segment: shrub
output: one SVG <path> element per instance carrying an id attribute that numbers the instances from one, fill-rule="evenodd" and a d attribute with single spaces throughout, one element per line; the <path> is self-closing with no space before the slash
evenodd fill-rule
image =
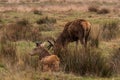
<path id="1" fill-rule="evenodd" d="M 17 60 L 16 49 L 16 45 L 8 41 L 7 40 L 5 37 L 3 38 L 2 39 L 0 42 L 1 45 L 0 46 L 1 47 L 0 50 L 1 51 L 0 56 L 2 56 L 2 59 L 5 59 L 2 61 L 6 61 L 8 64 L 8 62 L 13 65 Z"/>
<path id="2" fill-rule="evenodd" d="M 89 36 L 90 40 L 90 43 L 91 47 L 95 47 L 98 48 L 100 43 L 101 33 L 101 31 L 100 27 L 96 25 L 95 28 L 93 25 L 92 27 L 94 28 L 91 29 L 90 38 Z"/>
<path id="3" fill-rule="evenodd" d="M 106 8 L 102 8 L 102 9 L 97 11 L 98 14 L 105 14 L 110 13 L 110 10 Z"/>
<path id="4" fill-rule="evenodd" d="M 3 36 L 7 36 L 7 39 L 11 41 L 25 40 L 29 40 L 33 41 L 40 40 L 41 36 L 41 33 L 40 33 L 38 28 L 36 27 L 32 27 L 34 26 L 30 25 L 28 21 L 24 20 L 20 21 L 19 21 L 15 23 L 11 24 L 8 25 L 4 27 L 4 31 Z"/>
<path id="5" fill-rule="evenodd" d="M 38 15 L 42 15 L 42 11 L 37 10 L 33 10 L 33 13 Z"/>
<path id="6" fill-rule="evenodd" d="M 53 25 L 52 25 L 43 24 L 39 26 L 39 30 L 42 31 L 52 31 L 53 29 Z"/>
<path id="7" fill-rule="evenodd" d="M 75 50 L 71 51 L 71 49 L 69 49 L 65 51 L 64 52 L 64 53 L 59 54 L 60 60 L 62 59 L 61 63 L 63 64 L 63 69 L 67 72 L 71 72 L 76 73 L 82 75 L 91 75 L 105 77 L 110 77 L 113 73 L 113 67 L 108 59 L 103 56 L 101 50 L 96 50 L 98 49 L 90 48 L 92 49 L 87 49 L 86 52 L 84 50 L 80 49 L 77 51 Z"/>
<path id="8" fill-rule="evenodd" d="M 114 67 L 114 71 L 119 74 L 120 74 L 120 47 L 119 49 L 115 49 L 112 54 L 111 59 L 113 63 Z"/>
<path id="9" fill-rule="evenodd" d="M 117 38 L 120 31 L 119 26 L 119 25 L 118 21 L 105 21 L 107 22 L 103 23 L 103 29 L 102 38 L 105 40 L 110 40 L 114 38 Z"/>
<path id="10" fill-rule="evenodd" d="M 23 25 L 24 26 L 29 25 L 29 21 L 26 19 L 22 19 L 16 22 L 18 25 Z"/>
<path id="11" fill-rule="evenodd" d="M 46 17 L 41 18 L 35 22 L 38 24 L 42 24 L 49 23 L 56 23 L 56 19 L 52 18 L 50 18 L 46 16 Z"/>
<path id="12" fill-rule="evenodd" d="M 36 57 L 31 57 L 31 56 L 25 53 L 26 54 L 20 55 L 19 59 L 19 63 L 20 61 L 24 62 L 22 64 L 20 63 L 17 65 L 19 68 L 24 70 L 24 69 L 28 68 L 32 68 L 36 70 L 38 69 L 38 62 L 40 65 L 39 61 L 39 58 L 35 56 Z M 21 65 L 22 65 L 22 66 L 21 67 Z"/>
<path id="13" fill-rule="evenodd" d="M 99 10 L 98 7 L 99 6 L 89 6 L 88 9 L 88 11 L 93 12 L 97 12 Z"/>

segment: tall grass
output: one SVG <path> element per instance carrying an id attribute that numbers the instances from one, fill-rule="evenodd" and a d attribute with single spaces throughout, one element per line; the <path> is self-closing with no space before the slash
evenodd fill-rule
<path id="1" fill-rule="evenodd" d="M 46 16 L 46 17 L 41 18 L 36 21 L 37 24 L 50 24 L 48 23 L 52 24 L 50 23 L 56 23 L 57 22 L 55 18 L 50 17 Z"/>
<path id="2" fill-rule="evenodd" d="M 39 69 L 38 66 L 39 68 L 38 64 L 40 64 L 39 61 L 38 57 L 32 57 L 29 55 L 30 54 L 26 52 L 27 50 L 26 51 L 24 47 L 24 49 L 25 51 L 18 52 L 18 45 L 16 43 L 8 41 L 6 38 L 3 40 L 1 40 L 0 45 L 0 59 L 1 57 L 0 64 L 1 68 L 2 66 L 8 69 L 20 70 L 24 70 L 28 69 L 37 70 Z"/>
<path id="3" fill-rule="evenodd" d="M 38 28 L 37 27 L 33 27 L 29 22 L 29 21 L 25 19 L 21 19 L 23 20 L 20 20 L 15 23 L 6 25 L 3 30 L 4 30 L 3 36 L 7 36 L 7 39 L 11 41 L 28 40 L 35 41 L 37 40 L 40 40 L 41 36 L 41 34 Z"/>
<path id="4" fill-rule="evenodd" d="M 42 11 L 36 10 L 37 9 L 33 10 L 33 13 L 37 15 L 42 15 Z"/>
<path id="5" fill-rule="evenodd" d="M 98 12 L 99 8 L 98 6 L 94 5 L 93 6 L 89 6 L 88 9 L 88 11 L 93 12 Z"/>
<path id="6" fill-rule="evenodd" d="M 107 21 L 102 24 L 103 28 L 102 36 L 103 40 L 111 40 L 111 39 L 119 37 L 120 29 L 118 21 Z"/>
<path id="7" fill-rule="evenodd" d="M 2 59 L 3 62 L 10 63 L 10 65 L 14 65 L 17 61 L 16 47 L 16 45 L 6 40 L 6 38 L 2 38 L 0 42 L 0 55 Z"/>
<path id="8" fill-rule="evenodd" d="M 106 8 L 103 8 L 99 10 L 96 12 L 99 14 L 105 14 L 110 13 L 110 10 Z"/>
<path id="9" fill-rule="evenodd" d="M 63 64 L 63 68 L 66 72 L 70 72 L 81 75 L 85 75 L 89 76 L 87 75 L 92 76 L 90 75 L 94 76 L 109 77 L 112 75 L 113 75 L 114 70 L 112 65 L 110 61 L 101 54 L 103 54 L 102 51 L 95 48 L 88 48 L 85 52 L 83 49 L 79 49 L 78 51 L 75 50 L 71 51 L 71 49 L 66 50 L 62 53 L 59 54 L 60 58 L 61 59 L 62 59 L 61 63 Z"/>
<path id="10" fill-rule="evenodd" d="M 114 71 L 118 74 L 120 74 L 120 49 L 115 49 L 112 53 L 111 60 L 113 63 L 114 67 Z"/>
<path id="11" fill-rule="evenodd" d="M 110 10 L 106 8 L 104 8 L 100 9 L 98 6 L 94 5 L 93 6 L 89 6 L 88 9 L 89 12 L 96 12 L 98 14 L 106 14 L 110 13 Z"/>
<path id="12" fill-rule="evenodd" d="M 101 34 L 101 30 L 100 26 L 96 25 L 94 26 L 92 26 L 92 27 L 89 38 L 90 40 L 90 46 L 98 48 L 100 44 Z"/>

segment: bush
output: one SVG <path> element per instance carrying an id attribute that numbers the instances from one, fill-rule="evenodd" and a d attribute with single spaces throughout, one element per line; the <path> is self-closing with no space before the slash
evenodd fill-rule
<path id="1" fill-rule="evenodd" d="M 102 9 L 97 11 L 98 14 L 105 14 L 110 13 L 110 10 L 106 8 L 104 8 Z"/>
<path id="2" fill-rule="evenodd" d="M 31 57 L 31 56 L 25 53 L 26 54 L 21 54 L 19 58 L 19 61 L 17 65 L 19 69 L 23 69 L 23 70 L 28 68 L 32 68 L 36 70 L 37 70 L 39 66 L 38 67 L 38 62 L 40 65 L 39 60 L 39 58 L 35 56 L 36 57 Z"/>
<path id="3" fill-rule="evenodd" d="M 0 46 L 1 47 L 0 50 L 1 51 L 0 56 L 2 56 L 3 61 L 7 62 L 8 64 L 8 62 L 13 65 L 14 64 L 15 64 L 17 60 L 16 49 L 16 45 L 8 41 L 7 40 L 5 37 L 3 38 L 2 39 L 0 42 L 1 45 Z"/>
<path id="4" fill-rule="evenodd" d="M 54 27 L 52 26 L 54 25 L 51 25 L 43 24 L 39 26 L 39 30 L 42 31 L 52 31 Z"/>
<path id="5" fill-rule="evenodd" d="M 22 19 L 16 22 L 18 25 L 23 25 L 24 26 L 29 25 L 29 21 L 26 19 Z"/>
<path id="6" fill-rule="evenodd" d="M 46 24 L 51 23 L 56 23 L 56 19 L 52 18 L 50 18 L 46 16 L 46 17 L 41 18 L 35 22 L 38 24 L 43 24 L 48 23 Z"/>
<path id="7" fill-rule="evenodd" d="M 41 33 L 40 33 L 38 28 L 37 27 L 33 27 L 32 24 L 31 26 L 27 20 L 23 20 L 16 22 L 17 23 L 10 24 L 4 27 L 4 31 L 3 36 L 6 36 L 8 40 L 12 41 L 25 40 L 29 40 L 34 41 L 42 39 L 41 38 Z"/>
<path id="8" fill-rule="evenodd" d="M 95 47 L 98 48 L 100 43 L 101 34 L 101 30 L 99 26 L 97 25 L 94 26 L 96 27 L 92 26 L 93 28 L 92 27 L 90 35 L 89 40 L 90 38 L 90 43 L 91 47 Z"/>
<path id="9" fill-rule="evenodd" d="M 36 10 L 34 10 L 33 13 L 38 15 L 42 15 L 42 11 Z"/>
<path id="10" fill-rule="evenodd" d="M 99 10 L 98 7 L 99 6 L 89 6 L 88 9 L 88 11 L 93 12 L 97 12 Z"/>
<path id="11" fill-rule="evenodd" d="M 119 74 L 120 74 L 120 47 L 119 49 L 115 49 L 112 54 L 111 59 L 113 63 L 114 67 L 114 71 Z"/>
<path id="12" fill-rule="evenodd" d="M 92 49 L 87 49 L 86 52 L 84 50 L 80 49 L 77 51 L 73 50 L 72 52 L 71 49 L 64 51 L 66 52 L 60 53 L 58 56 L 60 57 L 60 61 L 62 59 L 61 63 L 63 64 L 63 69 L 67 72 L 71 72 L 76 73 L 82 75 L 88 75 L 86 76 L 90 75 L 97 76 L 106 77 L 110 77 L 113 73 L 113 66 L 112 66 L 110 61 L 102 55 L 102 54 L 101 50 L 96 50 L 98 49 L 90 48 Z"/>
<path id="13" fill-rule="evenodd" d="M 120 33 L 119 25 L 118 21 L 106 21 L 103 25 L 103 29 L 102 38 L 105 40 L 110 40 L 114 38 L 117 38 L 119 33 Z"/>

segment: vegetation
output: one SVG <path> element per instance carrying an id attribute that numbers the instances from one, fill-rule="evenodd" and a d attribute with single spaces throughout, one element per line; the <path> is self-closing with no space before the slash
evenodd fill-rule
<path id="1" fill-rule="evenodd" d="M 119 37 L 119 35 L 118 35 L 120 32 L 119 24 L 118 21 L 107 21 L 103 23 L 103 37 L 102 35 L 103 39 L 107 40 L 111 40 L 111 39 Z"/>
<path id="2" fill-rule="evenodd" d="M 99 14 L 105 14 L 110 13 L 110 10 L 106 8 L 103 8 L 98 11 L 96 12 Z"/>
<path id="3" fill-rule="evenodd" d="M 105 77 L 109 77 L 114 74 L 114 71 L 113 64 L 111 64 L 111 61 L 104 56 L 103 57 L 103 52 L 101 50 L 94 48 L 88 48 L 86 52 L 84 50 L 80 49 L 77 52 L 74 48 L 74 50 L 69 50 L 71 49 L 66 50 L 61 53 L 58 53 L 61 55 L 58 55 L 62 58 L 59 60 L 63 60 L 60 62 L 62 63 L 64 68 L 66 72 L 71 72 L 81 75 L 88 76 L 86 75 L 98 76 Z"/>
<path id="4" fill-rule="evenodd" d="M 38 15 L 42 15 L 42 12 L 38 10 L 33 10 L 33 13 Z"/>
<path id="5" fill-rule="evenodd" d="M 119 62 L 120 58 L 120 49 L 115 49 L 113 52 L 112 57 L 111 55 L 111 59 L 114 64 L 114 71 L 118 74 L 120 74 L 120 60 Z"/>
<path id="6" fill-rule="evenodd" d="M 45 17 L 44 17 L 36 21 L 38 22 L 35 23 L 39 24 L 43 24 L 48 23 L 46 24 L 51 23 L 56 23 L 56 19 L 52 18 L 50 18 L 47 16 Z"/>
<path id="7" fill-rule="evenodd" d="M 40 40 L 41 36 L 41 33 L 38 31 L 40 30 L 34 27 L 31 27 L 33 26 L 29 24 L 28 20 L 23 20 L 25 19 L 21 20 L 13 24 L 10 24 L 4 27 L 3 29 L 4 31 L 3 32 L 3 36 L 6 36 L 8 40 L 12 41 L 25 40 L 29 40 L 33 41 Z"/>
<path id="8" fill-rule="evenodd" d="M 98 14 L 106 14 L 110 13 L 110 10 L 106 8 L 102 8 L 101 10 L 98 6 L 89 6 L 88 9 L 88 11 L 92 12 L 96 12 Z"/>
<path id="9" fill-rule="evenodd" d="M 88 7 L 88 11 L 93 12 L 98 12 L 99 9 L 98 6 L 93 5 L 95 6 L 90 6 Z"/>
<path id="10" fill-rule="evenodd" d="M 112 12 L 112 8 L 110 7 L 116 8 L 114 9 L 119 10 L 119 4 L 119 3 L 114 1 L 111 3 L 107 1 L 103 2 L 97 1 L 92 1 L 88 0 L 83 2 L 84 1 L 73 2 L 75 1 L 68 2 L 67 0 L 64 2 L 59 2 L 55 1 L 49 2 L 49 1 L 37 3 L 27 3 L 27 4 L 23 1 L 25 3 L 17 3 L 19 4 L 14 3 L 8 4 L 10 3 L 0 3 L 0 10 L 1 8 L 0 15 L 0 80 L 119 80 L 120 78 L 120 43 L 120 33 L 120 18 L 119 20 L 120 15 L 119 11 L 116 13 L 117 12 Z M 38 56 L 30 57 L 29 53 L 35 46 L 35 41 L 43 41 L 48 37 L 53 37 L 55 38 L 59 36 L 63 29 L 65 24 L 69 21 L 70 21 L 74 20 L 80 18 L 82 18 L 87 20 L 91 22 L 92 26 L 91 33 L 86 51 L 84 49 L 79 42 L 78 49 L 77 51 L 75 47 L 76 47 L 74 42 L 69 44 L 67 48 L 62 50 L 63 51 L 58 51 L 57 55 L 60 57 L 61 63 L 60 65 L 61 69 L 59 72 L 43 72 L 39 69 L 42 67 L 37 65 L 41 63 L 39 63 L 39 59 Z M 53 53 L 53 51 L 51 48 L 50 52 Z M 23 7 L 15 7 L 19 5 Z M 95 4 L 96 6 L 91 6 Z M 104 4 L 107 6 L 102 6 Z"/>

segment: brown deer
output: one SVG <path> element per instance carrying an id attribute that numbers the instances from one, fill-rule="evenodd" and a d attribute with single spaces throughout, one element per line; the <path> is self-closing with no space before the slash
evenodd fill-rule
<path id="1" fill-rule="evenodd" d="M 36 43 L 36 46 L 30 53 L 31 56 L 38 55 L 39 57 L 39 59 L 42 65 L 42 70 L 45 71 L 58 71 L 59 69 L 59 64 L 60 62 L 59 58 L 55 55 L 49 53 L 44 47 L 44 42 L 43 44 L 39 43 Z M 38 64 L 39 66 L 39 63 Z"/>
<path id="2" fill-rule="evenodd" d="M 66 24 L 63 31 L 60 35 L 56 40 L 54 46 L 54 48 L 55 50 L 60 49 L 65 47 L 68 43 L 76 41 L 76 44 L 78 44 L 79 39 L 82 45 L 84 45 L 85 49 L 87 47 L 87 43 L 89 35 L 91 30 L 91 26 L 90 22 L 86 21 L 88 20 L 80 19 L 78 19 L 67 23 Z M 49 40 L 48 42 L 53 45 Z"/>

